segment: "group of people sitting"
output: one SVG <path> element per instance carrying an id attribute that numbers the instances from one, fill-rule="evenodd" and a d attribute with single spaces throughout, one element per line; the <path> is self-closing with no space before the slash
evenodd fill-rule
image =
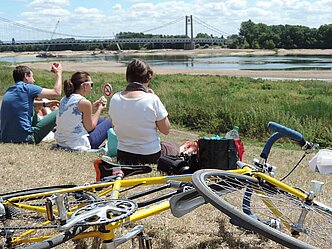
<path id="1" fill-rule="evenodd" d="M 181 146 L 174 142 L 161 142 L 159 132 L 167 135 L 171 129 L 167 111 L 160 99 L 149 86 L 153 76 L 153 71 L 147 63 L 141 60 L 135 59 L 127 65 L 126 75 L 127 85 L 123 91 L 115 93 L 111 99 L 108 112 L 109 117 L 105 118 L 101 116 L 106 107 L 105 103 L 100 99 L 92 103 L 85 97 L 93 90 L 93 81 L 89 72 L 76 72 L 68 79 L 63 82 L 64 95 L 60 101 L 48 99 L 60 98 L 62 91 L 62 67 L 53 67 L 51 71 L 56 76 L 53 89 L 43 88 L 35 84 L 32 70 L 26 66 L 17 66 L 13 71 L 14 85 L 8 88 L 3 96 L 1 108 L 1 119 L 0 142 L 9 143 L 24 143 L 39 144 L 49 133 L 54 131 L 54 137 L 59 147 L 80 151 L 87 151 L 91 149 L 98 149 L 105 141 L 109 129 L 113 128 L 117 136 L 117 161 L 122 164 L 156 164 L 161 155 L 179 155 Z M 50 108 L 49 113 L 42 113 L 42 108 Z"/>

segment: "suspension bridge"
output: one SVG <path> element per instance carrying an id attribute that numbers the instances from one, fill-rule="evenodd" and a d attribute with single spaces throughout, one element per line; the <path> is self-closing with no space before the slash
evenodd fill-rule
<path id="1" fill-rule="evenodd" d="M 142 44 L 148 43 L 157 44 L 183 44 L 185 49 L 193 49 L 196 44 L 223 44 L 225 35 L 230 35 L 196 17 L 191 15 L 189 16 L 185 16 L 183 25 L 183 18 L 179 18 L 175 20 L 147 30 L 135 33 L 136 34 L 143 34 L 143 37 L 139 38 L 131 38 L 121 37 L 120 35 L 106 36 L 94 36 L 71 34 L 57 32 L 56 28 L 52 31 L 40 28 L 30 26 L 16 22 L 0 17 L 0 48 L 3 46 L 38 45 L 47 47 L 54 46 L 75 45 L 84 44 L 94 45 L 94 44 L 106 46 L 109 44 L 131 44 L 135 43 Z M 173 29 L 174 25 L 180 25 L 180 23 L 185 30 L 182 34 L 166 35 L 162 35 L 164 29 L 168 31 Z M 145 34 L 159 33 L 160 35 L 153 35 L 147 38 Z M 39 38 L 41 37 L 51 37 L 51 39 Z M 206 35 L 201 36 L 197 36 L 198 33 Z M 193 37 L 195 33 L 197 37 Z M 10 39 L 7 37 L 13 37 Z"/>

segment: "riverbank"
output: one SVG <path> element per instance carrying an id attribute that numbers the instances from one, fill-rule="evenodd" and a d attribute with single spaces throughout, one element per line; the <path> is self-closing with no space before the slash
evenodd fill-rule
<path id="1" fill-rule="evenodd" d="M 278 55 L 285 56 L 289 55 L 314 56 L 332 56 L 332 49 L 294 49 L 290 50 L 282 49 L 277 50 L 247 49 L 229 49 L 211 48 L 209 49 L 181 50 L 169 50 L 165 49 L 159 50 L 130 50 L 120 52 L 124 56 L 142 56 L 147 55 L 170 56 L 190 56 L 194 57 L 213 56 L 261 56 Z M 231 76 L 274 79 L 295 79 L 332 80 L 332 71 L 328 70 L 300 70 L 296 71 L 258 70 L 226 70 L 204 69 L 180 68 L 170 68 L 154 66 L 153 68 L 156 74 L 178 74 L 201 75 L 214 75 Z M 125 64 L 112 61 L 107 61 L 101 60 L 99 61 L 91 61 L 83 62 L 65 61 L 61 62 L 65 71 L 75 71 L 82 70 L 90 72 L 125 73 Z M 60 58 L 75 57 L 95 56 L 105 56 L 120 55 L 117 51 L 66 51 L 60 51 L 58 52 L 52 52 Z M 49 58 L 48 62 L 39 62 L 21 63 L 33 68 L 46 69 L 50 69 L 50 61 L 57 61 L 57 58 Z M 0 53 L 0 57 L 17 56 L 35 57 L 38 53 L 36 52 L 30 52 L 16 53 L 12 52 L 10 53 Z"/>
<path id="2" fill-rule="evenodd" d="M 168 74 L 176 74 L 199 75 L 209 75 L 232 76 L 242 77 L 261 78 L 286 79 L 305 79 L 328 80 L 332 80 L 332 71 L 323 70 L 293 71 L 272 71 L 268 70 L 264 71 L 250 70 L 221 70 L 199 69 L 188 69 L 184 68 L 180 69 L 174 68 L 163 68 L 153 67 L 154 73 L 163 75 Z M 90 72 L 111 73 L 119 73 L 124 74 L 126 70 L 126 65 L 121 63 L 106 61 L 73 62 L 71 61 L 63 61 L 61 63 L 65 71 L 86 71 Z M 48 70 L 50 67 L 50 62 L 34 62 L 32 63 L 21 63 L 32 68 L 44 69 Z"/>
<path id="3" fill-rule="evenodd" d="M 215 48 L 211 48 L 207 49 L 201 49 L 187 50 L 179 49 L 175 50 L 167 49 L 145 50 L 127 50 L 121 51 L 121 54 L 130 56 L 139 55 L 137 56 L 152 55 L 158 55 L 173 56 L 177 55 L 196 56 L 209 56 L 213 55 L 218 56 L 256 56 L 279 55 L 283 56 L 292 55 L 308 55 L 327 56 L 332 55 L 332 49 L 279 49 L 275 50 L 259 49 L 237 49 Z M 93 55 L 97 56 L 102 55 L 104 56 L 119 55 L 119 51 L 75 51 L 67 50 L 65 51 L 49 51 L 53 54 L 59 57 L 65 57 L 82 56 Z M 40 52 L 0 52 L 0 57 L 17 56 L 30 56 L 34 57 Z"/>
<path id="4" fill-rule="evenodd" d="M 185 50 L 181 49 L 175 50 L 167 49 L 145 50 L 127 50 L 121 51 L 121 54 L 131 56 L 136 55 L 140 56 L 147 55 L 164 55 L 173 56 L 177 55 L 196 56 L 209 56 L 213 55 L 218 56 L 256 56 L 279 55 L 283 56 L 292 55 L 314 55 L 327 56 L 332 55 L 332 49 L 280 49 L 276 50 L 256 49 L 237 49 L 215 48 L 211 48 L 207 49 L 203 49 Z M 49 51 L 53 54 L 59 57 L 88 56 L 86 55 L 92 55 L 92 54 L 96 56 L 101 55 L 105 56 L 106 55 L 117 55 L 120 53 L 117 51 L 75 51 L 67 50 L 65 51 Z M 0 52 L 0 57 L 17 56 L 30 56 L 34 57 L 40 52 Z"/>

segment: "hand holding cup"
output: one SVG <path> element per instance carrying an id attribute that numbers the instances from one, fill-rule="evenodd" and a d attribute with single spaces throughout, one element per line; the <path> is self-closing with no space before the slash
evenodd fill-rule
<path id="1" fill-rule="evenodd" d="M 61 64 L 56 62 L 57 63 L 53 63 L 51 68 L 50 71 L 55 74 L 58 72 L 62 72 L 62 68 Z"/>

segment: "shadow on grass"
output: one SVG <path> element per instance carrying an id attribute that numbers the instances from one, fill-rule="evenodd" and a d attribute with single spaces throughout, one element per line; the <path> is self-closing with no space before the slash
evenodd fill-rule
<path id="1" fill-rule="evenodd" d="M 240 235 L 238 232 L 234 233 L 230 232 L 227 226 L 227 219 L 219 219 L 218 224 L 219 222 L 219 230 L 218 234 L 219 238 L 215 239 L 207 240 L 198 244 L 195 246 L 186 247 L 186 249 L 203 249 L 222 248 L 226 248 L 224 247 L 235 249 L 250 249 L 265 248 L 264 242 L 269 241 L 265 237 L 258 235 L 253 232 L 239 228 L 243 231 Z M 255 239 L 251 240 L 250 236 L 255 236 Z"/>

